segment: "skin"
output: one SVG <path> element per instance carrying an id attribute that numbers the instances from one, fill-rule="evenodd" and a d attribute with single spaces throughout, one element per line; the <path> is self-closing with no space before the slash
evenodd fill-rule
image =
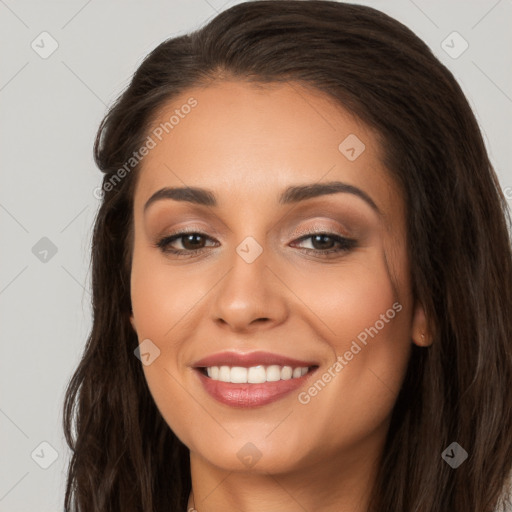
<path id="1" fill-rule="evenodd" d="M 399 190 L 381 163 L 376 134 L 322 93 L 289 83 L 262 87 L 240 82 L 221 81 L 204 88 L 193 88 L 164 107 L 154 126 L 164 121 L 192 95 L 199 103 L 144 157 L 134 196 L 134 240 L 131 279 L 132 323 L 140 342 L 148 338 L 160 349 L 160 356 L 143 369 L 153 397 L 166 422 L 190 450 L 194 505 L 198 511 L 293 511 L 358 512 L 364 510 L 388 429 L 390 416 L 404 377 L 412 344 L 429 345 L 424 308 L 412 298 L 406 248 L 404 203 Z M 231 349 L 243 352 L 262 350 L 319 363 L 319 369 L 304 387 L 266 406 L 238 410 L 212 399 L 203 388 L 191 364 L 204 356 Z M 355 356 L 307 404 L 299 403 L 298 392 L 305 391 L 346 353 L 359 333 L 372 326 L 398 301 L 402 308 Z M 335 193 L 280 206 L 278 194 L 287 186 L 338 180 L 358 187 L 371 197 L 381 212 L 380 216 L 361 198 L 351 193 Z M 143 205 L 156 190 L 176 186 L 196 186 L 213 190 L 219 206 L 211 207 L 167 199 L 154 202 L 144 214 Z M 199 240 L 200 254 L 183 237 L 172 242 L 172 248 L 190 251 L 184 259 L 161 251 L 155 244 L 162 238 L 188 227 L 206 236 Z M 330 238 L 322 246 L 312 238 L 298 240 L 315 229 L 358 240 L 355 248 L 321 257 L 321 249 L 339 247 Z M 247 236 L 252 236 L 264 251 L 249 265 L 235 250 Z M 351 133 L 365 143 L 365 150 L 352 162 L 337 147 Z M 253 467 L 245 466 L 236 454 L 248 443 L 252 443 L 262 456 Z"/>

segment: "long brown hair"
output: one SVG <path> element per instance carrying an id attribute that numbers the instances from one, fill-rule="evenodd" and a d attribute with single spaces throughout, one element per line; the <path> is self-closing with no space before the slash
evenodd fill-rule
<path id="1" fill-rule="evenodd" d="M 63 417 L 65 436 L 72 451 L 65 496 L 66 511 L 86 512 L 185 510 L 191 486 L 188 450 L 164 422 L 149 392 L 139 360 L 133 354 L 139 343 L 129 321 L 133 199 L 139 163 L 114 183 L 111 179 L 143 144 L 158 109 L 189 88 L 226 78 L 255 83 L 292 82 L 323 92 L 376 130 L 381 140 L 384 162 L 405 200 L 408 250 L 413 294 L 424 306 L 434 343 L 428 348 L 413 347 L 408 370 L 395 407 L 369 510 L 381 512 L 493 512 L 504 497 L 512 459 L 512 264 L 510 212 L 489 159 L 476 118 L 451 72 L 436 59 L 427 45 L 405 26 L 374 8 L 331 1 L 277 0 L 247 2 L 228 8 L 194 33 L 165 40 L 147 56 L 100 125 L 94 147 L 95 161 L 104 174 L 102 199 L 94 227 L 92 247 L 92 291 L 93 325 L 80 363 L 67 388 Z M 467 460 L 455 470 L 440 455 L 455 441 L 470 454 Z"/>

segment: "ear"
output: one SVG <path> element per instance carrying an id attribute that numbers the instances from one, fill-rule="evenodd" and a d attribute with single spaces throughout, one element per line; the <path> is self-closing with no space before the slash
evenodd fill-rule
<path id="1" fill-rule="evenodd" d="M 136 329 L 136 327 L 134 319 L 133 312 L 131 312 L 130 317 L 130 322 L 135 332 L 137 332 Z"/>
<path id="2" fill-rule="evenodd" d="M 427 321 L 423 306 L 420 301 L 416 301 L 413 315 L 411 335 L 413 343 L 419 346 L 424 347 L 430 346 L 432 342 L 431 336 L 428 329 Z"/>

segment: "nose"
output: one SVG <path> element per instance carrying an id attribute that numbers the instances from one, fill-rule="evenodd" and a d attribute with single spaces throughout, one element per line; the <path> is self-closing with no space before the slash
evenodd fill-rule
<path id="1" fill-rule="evenodd" d="M 217 285 L 215 294 L 212 295 L 212 319 L 223 328 L 238 332 L 248 332 L 256 329 L 276 327 L 285 321 L 289 313 L 286 296 L 289 291 L 283 282 L 277 277 L 278 272 L 269 266 L 270 260 L 267 256 L 267 249 L 263 251 L 254 261 L 246 260 L 235 251 L 230 261 L 231 265 L 227 272 Z"/>

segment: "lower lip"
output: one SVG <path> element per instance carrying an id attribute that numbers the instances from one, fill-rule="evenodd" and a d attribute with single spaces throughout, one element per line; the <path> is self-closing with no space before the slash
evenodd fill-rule
<path id="1" fill-rule="evenodd" d="M 237 408 L 244 408 L 262 406 L 276 401 L 297 389 L 315 372 L 316 368 L 303 376 L 286 380 L 282 380 L 257 384 L 241 383 L 231 383 L 214 380 L 206 376 L 200 370 L 195 369 L 205 389 L 213 398 L 222 403 Z"/>

